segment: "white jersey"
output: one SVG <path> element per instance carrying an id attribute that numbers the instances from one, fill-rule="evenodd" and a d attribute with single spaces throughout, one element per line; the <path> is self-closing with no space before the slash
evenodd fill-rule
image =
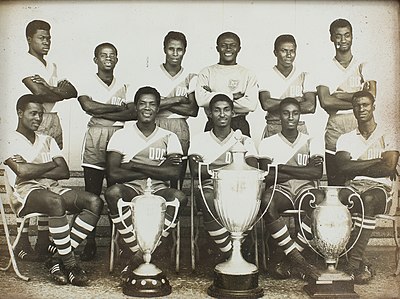
<path id="1" fill-rule="evenodd" d="M 27 52 L 21 59 L 19 65 L 21 66 L 19 69 L 19 74 L 20 80 L 29 77 L 36 75 L 36 74 L 43 78 L 50 86 L 56 87 L 59 81 L 57 65 L 53 62 L 49 61 L 48 60 L 45 66 L 39 59 L 32 55 Z M 51 112 L 55 105 L 56 104 L 47 102 L 43 104 L 45 112 Z M 26 87 L 26 93 L 31 93 L 31 91 Z"/>
<path id="2" fill-rule="evenodd" d="M 210 165 L 212 169 L 221 167 L 232 163 L 232 157 L 231 150 L 236 141 L 233 129 L 231 132 L 223 141 L 219 140 L 214 134 L 213 130 L 210 131 L 197 134 L 199 135 L 194 136 L 189 149 L 189 156 L 194 154 L 198 155 L 202 158 L 203 162 Z M 243 134 L 241 141 L 247 151 L 245 157 L 253 157 L 257 158 L 258 156 L 256 148 L 251 138 Z"/>
<path id="3" fill-rule="evenodd" d="M 162 98 L 179 96 L 183 96 L 187 97 L 190 93 L 194 92 L 196 86 L 197 80 L 197 74 L 188 72 L 185 68 L 181 67 L 181 70 L 174 76 L 172 76 L 168 73 L 163 64 L 161 64 L 155 68 L 148 71 L 146 85 L 155 87 L 160 94 Z M 187 119 L 188 117 L 174 113 L 166 109 L 161 111 L 157 114 L 157 118 L 183 118 Z"/>
<path id="4" fill-rule="evenodd" d="M 212 97 L 219 93 L 227 94 L 233 100 L 233 94 L 239 92 L 245 95 L 241 98 L 234 101 L 234 109 L 237 114 L 245 114 L 256 109 L 258 101 L 258 86 L 257 79 L 254 73 L 242 66 L 238 65 L 225 65 L 215 64 L 201 70 L 199 74 L 195 94 L 196 92 L 196 100 L 199 106 L 207 108 Z M 211 92 L 206 91 L 202 86 L 208 86 L 211 90 Z"/>
<path id="5" fill-rule="evenodd" d="M 276 66 L 270 69 L 258 76 L 259 84 L 259 91 L 269 91 L 272 98 L 279 99 L 283 99 L 289 97 L 303 97 L 304 93 L 309 92 L 315 92 L 315 87 L 306 86 L 306 77 L 307 73 L 303 71 L 298 70 L 295 64 L 290 74 L 286 77 L 280 72 Z M 280 120 L 278 110 L 273 112 L 268 112 L 266 118 L 268 120 Z"/>
<path id="6" fill-rule="evenodd" d="M 59 157 L 63 157 L 60 149 L 54 139 L 50 136 L 42 134 L 35 132 L 35 140 L 33 144 L 23 135 L 15 130 L 6 145 L 6 151 L 5 155 L 6 159 L 7 159 L 17 154 L 22 156 L 28 163 L 34 163 L 39 164 L 49 162 L 54 158 Z M 50 181 L 55 181 L 50 179 L 45 178 L 41 178 L 33 180 L 25 180 L 16 176 L 16 174 L 8 167 L 6 167 L 7 175 L 9 179 L 10 184 L 14 187 L 24 182 L 35 181 L 35 182 Z"/>
<path id="7" fill-rule="evenodd" d="M 98 102 L 103 104 L 120 105 L 124 103 L 132 102 L 133 99 L 128 99 L 127 94 L 129 85 L 124 83 L 119 80 L 114 76 L 112 83 L 109 86 L 100 79 L 96 73 L 86 79 L 79 87 L 79 96 L 86 96 L 90 97 L 93 101 Z M 118 121 L 109 120 L 92 116 L 88 123 L 88 127 L 95 126 L 123 126 L 124 122 Z"/>
<path id="8" fill-rule="evenodd" d="M 125 127 L 115 132 L 111 138 L 107 147 L 108 152 L 112 151 L 120 153 L 122 155 L 122 159 L 121 163 L 127 163 L 131 161 L 143 164 L 158 166 L 163 163 L 167 155 L 174 154 L 183 154 L 182 148 L 176 134 L 167 130 L 157 127 L 155 129 L 152 134 L 146 137 L 138 128 L 136 122 L 130 123 L 125 125 Z M 143 190 L 146 185 L 146 180 L 141 180 L 143 184 Z M 157 180 L 153 180 L 155 184 Z"/>
<path id="9" fill-rule="evenodd" d="M 337 152 L 342 151 L 349 152 L 352 160 L 367 160 L 381 158 L 382 153 L 388 151 L 397 151 L 395 139 L 388 134 L 384 134 L 380 127 L 378 125 L 368 139 L 365 139 L 360 133 L 358 128 L 350 132 L 340 136 L 337 143 Z M 353 180 L 371 180 L 385 185 L 391 187 L 392 183 L 389 177 L 384 177 L 378 178 L 363 176 L 356 176 Z"/>
<path id="10" fill-rule="evenodd" d="M 261 140 L 258 150 L 260 159 L 267 159 L 272 161 L 271 165 L 278 165 L 305 166 L 308 164 L 309 158 L 316 155 L 323 156 L 322 148 L 315 139 L 306 134 L 299 132 L 296 140 L 292 143 L 285 138 L 281 132 Z M 279 185 L 297 186 L 306 185 L 311 181 L 305 180 L 293 179 Z"/>
<path id="11" fill-rule="evenodd" d="M 354 56 L 349 65 L 345 68 L 334 58 L 325 65 L 323 65 L 318 73 L 318 79 L 316 79 L 316 86 L 320 86 L 320 85 L 328 87 L 331 94 L 343 92 L 352 93 L 362 90 L 363 84 L 367 81 L 372 80 L 369 76 L 369 71 L 366 62 L 359 62 Z M 352 113 L 351 109 L 347 110 L 339 110 L 337 113 L 341 114 Z"/>

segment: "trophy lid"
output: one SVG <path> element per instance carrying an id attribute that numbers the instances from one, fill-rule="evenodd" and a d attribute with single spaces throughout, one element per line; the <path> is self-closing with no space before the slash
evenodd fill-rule
<path id="1" fill-rule="evenodd" d="M 165 203 L 165 199 L 161 196 L 154 194 L 153 195 L 154 190 L 152 187 L 152 182 L 151 178 L 148 178 L 146 182 L 146 187 L 145 187 L 142 195 L 135 196 L 132 200 L 132 201 L 137 203 L 141 201 L 148 203 L 151 202 L 147 199 L 153 199 L 154 203 L 155 202 Z"/>

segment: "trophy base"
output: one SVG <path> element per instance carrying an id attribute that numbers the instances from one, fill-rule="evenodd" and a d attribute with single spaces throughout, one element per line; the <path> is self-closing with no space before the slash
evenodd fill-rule
<path id="1" fill-rule="evenodd" d="M 151 276 L 142 276 L 134 274 L 123 285 L 123 293 L 128 296 L 141 297 L 158 297 L 165 296 L 171 294 L 172 289 L 167 278 L 163 273 L 159 273 L 159 274 Z"/>
<path id="2" fill-rule="evenodd" d="M 213 284 L 208 288 L 207 292 L 209 296 L 222 299 L 227 298 L 246 298 L 253 299 L 262 297 L 264 294 L 263 289 L 258 286 L 258 270 L 254 273 L 242 275 L 235 275 L 225 274 L 214 270 L 214 280 Z"/>
<path id="3" fill-rule="evenodd" d="M 344 273 L 336 270 L 332 271 L 324 272 L 318 276 L 312 277 L 309 282 L 309 284 L 305 285 L 303 289 L 311 298 L 329 299 L 334 298 L 347 298 L 356 299 L 360 298 L 358 294 L 354 291 L 354 282 L 351 277 Z"/>

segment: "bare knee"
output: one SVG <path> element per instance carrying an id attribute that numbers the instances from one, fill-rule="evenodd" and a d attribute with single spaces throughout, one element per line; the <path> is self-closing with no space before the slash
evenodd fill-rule
<path id="1" fill-rule="evenodd" d="M 114 214 L 117 213 L 117 204 L 119 199 L 123 198 L 122 194 L 121 185 L 119 184 L 115 184 L 106 189 L 105 194 L 105 200 L 106 200 L 109 211 Z"/>
<path id="2" fill-rule="evenodd" d="M 61 216 L 65 214 L 66 212 L 66 207 L 65 203 L 63 199 L 60 195 L 54 193 L 50 193 L 43 198 L 42 203 L 43 204 L 42 209 L 48 216 Z"/>
<path id="3" fill-rule="evenodd" d="M 88 195 L 86 199 L 86 209 L 97 215 L 100 215 L 103 208 L 104 203 L 100 197 L 94 194 L 90 193 L 88 193 Z"/>
<path id="4" fill-rule="evenodd" d="M 364 209 L 365 215 L 370 216 L 374 216 L 375 206 L 376 202 L 375 197 L 371 194 L 364 194 L 362 196 L 364 207 Z"/>

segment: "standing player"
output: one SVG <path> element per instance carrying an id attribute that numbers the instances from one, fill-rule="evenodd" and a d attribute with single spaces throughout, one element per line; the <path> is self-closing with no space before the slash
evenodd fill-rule
<path id="1" fill-rule="evenodd" d="M 271 198 L 275 173 L 271 170 L 266 178 L 267 187 L 263 195 L 262 204 L 265 208 L 270 199 L 270 205 L 264 217 L 268 229 L 272 237 L 283 252 L 291 265 L 287 264 L 285 260 L 281 261 L 276 253 L 272 254 L 271 269 L 271 276 L 281 279 L 290 277 L 290 266 L 293 265 L 306 275 L 312 274 L 316 269 L 306 261 L 300 252 L 307 246 L 307 242 L 299 231 L 294 241 L 290 235 L 288 229 L 280 213 L 290 209 L 298 208 L 298 202 L 305 192 L 311 192 L 318 196 L 319 191 L 314 189 L 316 185 L 316 181 L 322 177 L 323 167 L 323 159 L 314 142 L 309 136 L 300 132 L 297 128 L 301 112 L 300 104 L 295 98 L 285 98 L 280 103 L 279 111 L 282 128 L 281 132 L 261 140 L 259 147 L 259 165 L 261 170 L 267 170 L 270 164 L 278 166 L 278 180 L 273 198 Z M 308 213 L 301 224 L 306 232 L 308 232 L 307 238 L 312 238 L 310 225 L 311 220 Z"/>
<path id="2" fill-rule="evenodd" d="M 69 170 L 58 146 L 52 137 L 36 132 L 39 127 L 43 117 L 44 110 L 41 97 L 34 95 L 24 95 L 17 101 L 18 126 L 7 145 L 5 166 L 10 183 L 14 190 L 15 200 L 11 202 L 16 215 L 20 217 L 33 213 L 43 213 L 48 215 L 49 223 L 49 229 L 52 235 L 57 251 L 56 255 L 57 259 L 51 260 L 50 271 L 52 279 L 58 284 L 71 284 L 80 286 L 88 284 L 88 278 L 85 272 L 77 265 L 73 250 L 85 239 L 87 235 L 96 225 L 103 206 L 102 200 L 96 195 L 83 191 L 72 190 L 59 185 L 58 180 L 69 178 Z M 67 217 L 66 211 L 77 214 L 70 229 Z"/>
<path id="3" fill-rule="evenodd" d="M 358 192 L 363 200 L 365 211 L 364 224 L 361 218 L 360 210 L 356 210 L 353 216 L 355 223 L 355 228 L 352 232 L 353 239 L 362 230 L 359 239 L 348 255 L 348 263 L 346 271 L 354 277 L 355 284 L 363 284 L 371 280 L 374 272 L 364 257 L 364 253 L 370 237 L 376 225 L 375 215 L 379 214 L 388 213 L 391 205 L 392 191 L 392 184 L 396 175 L 396 166 L 398 162 L 399 152 L 393 137 L 385 134 L 380 126 L 374 120 L 375 100 L 372 94 L 367 91 L 354 92 L 352 103 L 354 115 L 359 126 L 354 130 L 339 137 L 337 144 L 336 160 L 339 169 L 347 179 L 346 185 L 350 186 Z M 343 189 L 340 195 L 346 197 L 350 190 Z"/>
<path id="4" fill-rule="evenodd" d="M 19 79 L 32 94 L 40 96 L 40 100 L 43 104 L 44 110 L 43 120 L 37 131 L 49 135 L 54 138 L 61 149 L 63 148 L 63 143 L 62 130 L 59 118 L 54 108 L 55 104 L 65 99 L 74 98 L 78 95 L 74 86 L 66 79 L 61 80 L 57 66 L 54 62 L 48 61 L 44 58 L 49 52 L 51 43 L 50 26 L 47 22 L 40 20 L 33 20 L 26 26 L 26 37 L 29 48 L 28 53 L 21 59 L 19 73 Z M 49 243 L 49 235 L 47 217 L 38 217 L 38 238 L 35 247 L 35 252 L 33 252 L 28 240 L 28 234 L 29 222 L 24 226 L 21 238 L 16 248 L 16 252 L 21 259 L 26 260 L 33 260 L 39 257 L 46 255 L 48 250 L 52 251 L 56 248 Z"/>
<path id="5" fill-rule="evenodd" d="M 223 32 L 217 39 L 217 44 L 216 48 L 219 55 L 219 62 L 203 69 L 199 74 L 195 93 L 197 102 L 200 107 L 204 107 L 206 113 L 208 117 L 208 121 L 205 127 L 205 131 L 209 131 L 213 128 L 208 109 L 210 100 L 218 93 L 225 93 L 230 97 L 234 104 L 234 110 L 235 114 L 232 119 L 231 126 L 234 130 L 240 129 L 244 135 L 250 136 L 250 129 L 249 124 L 246 119 L 246 115 L 250 112 L 255 111 L 257 104 L 258 86 L 256 77 L 251 71 L 244 67 L 237 64 L 237 56 L 241 48 L 241 42 L 239 37 L 233 32 Z"/>
<path id="6" fill-rule="evenodd" d="M 197 74 L 191 73 L 182 67 L 182 61 L 186 52 L 187 42 L 185 35 L 180 32 L 171 31 L 164 37 L 163 47 L 165 55 L 165 62 L 149 72 L 149 78 L 145 83 L 155 87 L 161 93 L 161 101 L 159 111 L 157 115 L 156 124 L 162 128 L 176 133 L 183 149 L 183 154 L 186 156 L 188 152 L 190 137 L 188 124 L 186 120 L 190 117 L 196 117 L 199 109 L 196 102 L 194 91 L 197 79 Z M 186 168 L 186 159 L 183 163 L 181 178 L 183 179 Z"/>
<path id="7" fill-rule="evenodd" d="M 336 19 L 330 26 L 330 39 L 335 46 L 336 56 L 321 69 L 320 79 L 320 83 L 317 87 L 317 91 L 321 106 L 329 115 L 328 121 L 326 126 L 325 141 L 325 156 L 327 176 L 329 185 L 344 185 L 344 178 L 338 171 L 335 160 L 336 142 L 340 135 L 347 133 L 355 129 L 357 125 L 356 120 L 351 110 L 352 108 L 351 100 L 354 92 L 366 89 L 376 96 L 376 81 L 367 78 L 366 66 L 366 62 L 359 62 L 353 55 L 351 50 L 353 38 L 352 27 L 348 20 L 340 19 Z"/>
<path id="8" fill-rule="evenodd" d="M 131 212 L 129 208 L 123 209 L 123 218 L 129 229 L 125 228 L 118 213 L 117 204 L 118 200 L 129 201 L 136 196 L 142 194 L 146 186 L 146 179 L 151 177 L 154 194 L 162 196 L 168 201 L 179 200 L 181 209 L 187 204 L 186 196 L 182 191 L 170 188 L 169 181 L 178 179 L 181 170 L 182 160 L 182 150 L 178 138 L 174 133 L 158 127 L 155 122 L 160 104 L 160 95 L 157 90 L 151 87 L 142 87 L 136 92 L 134 100 L 138 119 L 136 123 L 127 125 L 112 136 L 107 148 L 107 164 L 106 168 L 108 179 L 113 185 L 106 190 L 105 197 L 108 205 L 110 216 L 122 238 L 133 254 L 130 261 L 121 273 L 121 277 L 125 282 L 132 271 L 142 260 L 133 230 Z M 173 208 L 167 207 L 164 228 L 170 225 L 174 215 Z M 164 238 L 168 236 L 168 232 L 163 234 Z M 171 227 L 175 227 L 177 223 L 173 223 Z"/>
<path id="9" fill-rule="evenodd" d="M 266 118 L 267 123 L 263 134 L 263 138 L 271 136 L 277 133 L 281 132 L 281 128 L 279 112 L 279 105 L 282 100 L 287 97 L 295 98 L 300 104 L 301 114 L 307 114 L 314 113 L 316 104 L 316 95 L 314 89 L 306 87 L 306 77 L 307 73 L 298 69 L 294 63 L 296 56 L 297 45 L 295 39 L 292 35 L 280 35 L 275 40 L 273 53 L 277 59 L 276 65 L 259 77 L 259 84 L 260 88 L 259 95 L 259 99 L 263 110 L 267 111 Z M 298 128 L 300 132 L 307 133 L 307 129 L 303 121 L 299 121 Z"/>
<path id="10" fill-rule="evenodd" d="M 211 130 L 200 134 L 194 137 L 189 150 L 189 164 L 192 175 L 198 177 L 198 162 L 208 163 L 210 169 L 216 169 L 232 163 L 231 149 L 237 141 L 234 136 L 234 132 L 231 127 L 231 121 L 235 113 L 232 100 L 226 94 L 218 94 L 213 96 L 209 105 L 210 115 L 213 126 Z M 221 252 L 223 258 L 229 257 L 231 252 L 232 246 L 229 232 L 223 227 L 216 222 L 209 212 L 199 194 L 197 194 L 197 201 L 203 214 L 205 228 Z M 205 168 L 201 174 L 203 190 L 206 201 L 214 216 L 218 217 L 214 205 L 214 194 L 213 183 L 208 173 Z M 247 151 L 246 156 L 246 162 L 253 167 L 257 167 L 257 152 L 254 144 L 250 137 L 243 135 L 241 141 Z"/>
<path id="11" fill-rule="evenodd" d="M 102 43 L 95 47 L 93 60 L 97 67 L 97 73 L 87 79 L 80 88 L 78 100 L 83 110 L 88 114 L 92 116 L 88 124 L 88 129 L 84 141 L 84 148 L 82 166 L 84 170 L 85 190 L 93 193 L 99 196 L 102 190 L 103 180 L 105 176 L 106 156 L 106 149 L 109 141 L 114 132 L 122 128 L 125 121 L 136 119 L 136 113 L 134 104 L 129 102 L 127 98 L 128 85 L 118 80 L 114 75 L 114 70 L 118 60 L 116 47 L 109 43 Z M 93 259 L 96 253 L 97 249 L 95 241 L 95 230 L 88 236 L 86 245 L 80 257 L 84 261 Z"/>

